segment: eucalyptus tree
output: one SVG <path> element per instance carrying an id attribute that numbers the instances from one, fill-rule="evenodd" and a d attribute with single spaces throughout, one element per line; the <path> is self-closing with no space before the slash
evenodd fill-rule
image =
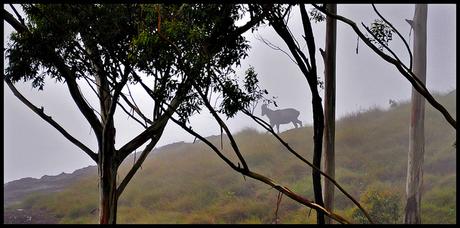
<path id="1" fill-rule="evenodd" d="M 201 102 L 192 84 L 208 92 L 222 89 L 211 80 L 211 76 L 219 77 L 227 81 L 236 80 L 232 66 L 239 65 L 241 59 L 245 57 L 249 46 L 242 34 L 257 24 L 260 19 L 253 17 L 243 26 L 236 26 L 235 21 L 241 18 L 242 5 L 188 5 L 91 4 L 76 5 L 72 4 L 23 4 L 25 19 L 16 12 L 16 18 L 4 9 L 4 20 L 16 30 L 11 36 L 11 42 L 6 50 L 8 62 L 3 79 L 15 95 L 36 114 L 59 131 L 67 139 L 88 155 L 98 165 L 99 201 L 99 223 L 116 223 L 117 207 L 118 199 L 127 185 L 142 163 L 161 137 L 168 121 L 174 112 L 178 113 L 181 122 L 186 122 L 192 113 L 199 112 Z M 14 84 L 22 80 L 31 82 L 33 88 L 44 91 L 46 76 L 66 86 L 73 101 L 94 131 L 97 142 L 97 148 L 90 148 L 73 136 L 41 108 L 32 103 L 17 90 Z M 120 148 L 115 148 L 116 128 L 114 114 L 120 111 L 131 117 L 131 121 L 142 126 L 143 130 Z M 153 110 L 147 112 L 138 106 L 129 89 L 133 85 L 140 86 L 147 92 L 153 103 Z M 124 160 L 143 145 L 146 145 L 137 161 L 128 173 L 121 181 L 117 181 L 117 169 Z M 97 97 L 98 108 L 94 108 L 88 98 L 90 94 L 79 89 L 85 82 Z M 255 89 L 255 83 L 247 83 L 247 102 L 258 98 L 257 94 L 262 91 Z M 235 113 L 235 104 L 231 102 L 223 103 L 222 112 L 230 116 Z M 230 87 L 236 91 L 241 91 L 236 87 Z"/>
<path id="2" fill-rule="evenodd" d="M 414 89 L 412 89 L 409 140 L 408 163 L 407 169 L 406 190 L 406 203 L 405 208 L 404 223 L 409 224 L 421 224 L 421 200 L 423 180 L 423 167 L 425 144 L 425 130 L 424 126 L 425 118 L 425 101 L 421 95 Z M 407 20 L 414 31 L 414 45 L 413 49 L 414 65 L 414 74 L 419 78 L 422 83 L 426 83 L 427 41 L 427 14 L 428 8 L 427 4 L 416 4 L 413 20 Z"/>
<path id="3" fill-rule="evenodd" d="M 327 15 L 326 20 L 326 27 L 325 50 L 320 49 L 324 62 L 324 114 L 325 118 L 324 141 L 324 170 L 331 178 L 335 178 L 335 120 L 336 86 L 336 61 L 337 27 L 337 23 L 335 19 Z M 325 178 L 324 183 L 323 193 L 325 208 L 332 211 L 334 207 L 334 184 Z M 337 10 L 337 4 L 326 4 L 326 8 L 332 13 L 336 14 Z M 328 224 L 332 223 L 331 220 L 328 218 L 324 221 Z"/>

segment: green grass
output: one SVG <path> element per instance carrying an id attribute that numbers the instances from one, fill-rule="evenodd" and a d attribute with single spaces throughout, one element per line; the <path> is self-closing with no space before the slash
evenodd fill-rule
<path id="1" fill-rule="evenodd" d="M 202 142 L 193 144 L 189 143 L 182 144 L 149 156 L 129 185 L 119 200 L 118 213 L 118 223 L 218 223 L 247 223 L 251 224 L 270 223 L 274 220 L 278 191 L 264 184 L 236 173 Z M 404 194 L 407 165 L 409 106 L 406 102 L 386 111 L 374 108 L 365 111 L 352 113 L 336 122 L 336 180 L 358 200 L 373 186 L 391 186 L 391 194 L 398 196 L 399 214 L 404 212 Z M 457 133 L 446 122 L 442 115 L 426 103 L 426 140 L 424 186 L 422 201 L 422 223 L 456 223 L 456 149 L 452 146 Z M 234 136 L 251 169 L 269 177 L 310 199 L 314 199 L 311 183 L 311 169 L 291 154 L 269 134 L 251 129 L 245 129 Z M 47 195 L 39 194 L 32 195 L 20 206 L 45 209 L 59 218 L 61 223 L 97 223 L 97 213 L 89 213 L 97 206 L 98 194 L 96 173 L 74 184 L 62 192 Z M 315 212 L 284 196 L 277 212 L 282 223 L 315 223 Z M 280 134 L 298 153 L 311 161 L 312 155 L 312 126 L 305 127 L 286 131 Z M 336 188 L 336 212 L 352 220 L 354 205 Z M 456 92 L 444 96 L 437 95 L 440 102 L 445 105 L 451 114 L 455 117 L 456 108 L 455 104 Z M 233 161 L 237 161 L 228 141 L 224 138 L 224 151 Z M 120 178 L 124 176 L 132 165 L 132 161 L 127 161 L 120 169 Z M 220 139 L 215 138 L 212 142 L 220 148 Z"/>

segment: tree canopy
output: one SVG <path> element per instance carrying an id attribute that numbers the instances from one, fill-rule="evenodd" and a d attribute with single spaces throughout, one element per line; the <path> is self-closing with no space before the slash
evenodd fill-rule
<path id="1" fill-rule="evenodd" d="M 32 86 L 41 90 L 44 88 L 45 77 L 48 76 L 61 82 L 68 77 L 91 80 L 94 75 L 106 76 L 112 92 L 116 84 L 126 80 L 130 83 L 138 83 L 142 78 L 137 76 L 155 77 L 155 85 L 149 88 L 158 103 L 171 101 L 178 89 L 187 79 L 193 77 L 193 84 L 198 85 L 206 92 L 211 85 L 215 91 L 222 91 L 225 86 L 220 112 L 233 116 L 239 108 L 235 105 L 247 106 L 252 99 L 243 92 L 237 84 L 235 72 L 232 68 L 247 56 L 247 52 L 250 46 L 241 34 L 249 28 L 235 27 L 235 21 L 241 18 L 243 7 L 238 5 L 117 5 L 86 5 L 55 4 L 51 5 L 24 5 L 24 10 L 27 16 L 27 32 L 14 32 L 11 37 L 12 43 L 7 50 L 9 61 L 5 77 L 13 82 L 21 80 L 32 82 Z M 195 111 L 199 110 L 199 98 L 191 91 L 186 97 L 179 110 L 184 120 Z M 255 91 L 253 79 L 247 77 L 246 92 Z M 230 102 L 229 96 L 239 96 L 242 102 Z M 65 72 L 67 67 L 71 72 Z M 221 82 L 217 83 L 217 77 Z"/>

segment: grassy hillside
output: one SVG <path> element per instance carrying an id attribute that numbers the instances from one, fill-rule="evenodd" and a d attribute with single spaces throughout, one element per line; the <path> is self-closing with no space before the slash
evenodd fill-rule
<path id="1" fill-rule="evenodd" d="M 270 223 L 274 220 L 278 192 L 264 184 L 236 173 L 201 142 L 193 143 L 178 143 L 165 147 L 150 156 L 128 186 L 119 201 L 118 223 Z M 372 109 L 357 113 L 353 113 L 339 120 L 336 126 L 336 180 L 371 211 L 371 216 L 387 221 L 400 221 L 404 208 L 403 204 L 407 163 L 409 110 L 409 104 L 401 104 L 389 110 Z M 422 209 L 422 223 L 456 223 L 456 149 L 452 146 L 456 137 L 456 131 L 448 125 L 440 113 L 427 104 L 426 119 L 426 139 Z M 295 158 L 268 133 L 247 129 L 234 135 L 251 169 L 273 179 L 310 199 L 314 199 L 311 183 L 311 169 Z M 75 183 L 64 191 L 52 194 L 37 194 L 29 196 L 22 204 L 14 207 L 28 208 L 45 211 L 58 218 L 60 223 L 97 223 L 97 182 L 95 173 Z M 282 223 L 315 223 L 314 212 L 284 196 L 277 213 Z M 308 159 L 312 159 L 312 127 L 305 127 L 284 132 L 280 135 L 297 151 Z M 343 194 L 336 190 L 336 209 L 338 213 L 356 222 L 361 222 L 360 217 L 353 205 Z M 456 91 L 438 98 L 447 108 L 456 117 Z M 134 161 L 128 159 L 119 171 L 122 178 Z M 394 204 L 394 208 L 389 212 L 397 215 L 387 215 L 384 208 Z M 220 137 L 215 137 L 211 140 L 220 147 Z M 225 141 L 223 147 L 231 154 L 229 143 Z"/>

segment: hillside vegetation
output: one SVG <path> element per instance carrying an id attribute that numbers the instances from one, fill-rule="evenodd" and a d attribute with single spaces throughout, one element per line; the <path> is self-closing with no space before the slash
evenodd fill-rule
<path id="1" fill-rule="evenodd" d="M 149 156 L 139 171 L 125 190 L 119 201 L 118 223 L 272 223 L 275 219 L 275 214 L 278 192 L 265 184 L 236 173 L 202 142 L 193 143 L 178 143 L 166 146 Z M 409 121 L 409 105 L 404 103 L 388 110 L 375 108 L 351 114 L 337 121 L 336 130 L 336 178 L 339 183 L 365 206 L 376 221 L 384 223 L 401 223 L 404 209 L 405 183 L 407 164 Z M 456 223 L 456 149 L 453 145 L 456 139 L 456 131 L 448 124 L 440 113 L 426 103 L 426 141 L 424 167 L 424 181 L 422 201 L 422 223 Z M 311 169 L 292 155 L 270 134 L 252 129 L 247 129 L 235 134 L 236 140 L 251 169 L 269 177 L 310 199 L 314 199 L 311 183 Z M 25 201 L 12 207 L 19 208 L 27 208 L 45 211 L 58 219 L 60 223 L 97 223 L 98 188 L 96 179 L 97 175 L 93 173 L 77 181 L 61 192 L 49 194 L 39 193 L 30 195 Z M 283 196 L 277 213 L 281 223 L 315 223 L 314 211 Z M 312 126 L 285 131 L 280 134 L 295 150 L 310 161 L 312 157 Z M 365 221 L 349 199 L 336 189 L 336 212 L 357 223 Z M 452 115 L 456 117 L 456 90 L 446 95 L 436 97 L 446 107 Z M 129 167 L 133 165 L 133 158 L 127 160 L 120 170 L 120 179 L 125 175 Z M 231 155 L 231 149 L 224 136 L 223 148 Z M 211 141 L 220 148 L 220 137 L 210 137 Z"/>

